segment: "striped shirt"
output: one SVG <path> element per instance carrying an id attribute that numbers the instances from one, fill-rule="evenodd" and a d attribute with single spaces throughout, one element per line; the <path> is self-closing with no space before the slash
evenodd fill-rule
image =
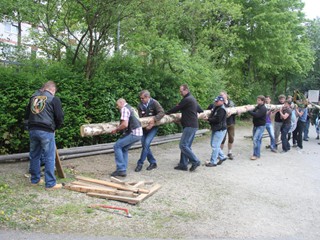
<path id="1" fill-rule="evenodd" d="M 119 119 L 126 121 L 130 122 L 129 121 L 129 119 L 131 114 L 129 109 L 124 106 L 121 110 L 121 118 Z M 142 126 L 138 128 L 132 130 L 132 134 L 136 136 L 142 136 L 143 134 Z"/>

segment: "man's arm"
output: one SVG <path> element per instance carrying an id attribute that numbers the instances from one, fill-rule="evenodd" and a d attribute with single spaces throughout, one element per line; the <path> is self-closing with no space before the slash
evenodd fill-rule
<path id="1" fill-rule="evenodd" d="M 64 119 L 64 114 L 62 109 L 62 105 L 60 99 L 56 97 L 54 97 L 52 101 L 54 108 L 54 120 L 56 125 L 56 129 L 60 128 L 62 126 Z"/>

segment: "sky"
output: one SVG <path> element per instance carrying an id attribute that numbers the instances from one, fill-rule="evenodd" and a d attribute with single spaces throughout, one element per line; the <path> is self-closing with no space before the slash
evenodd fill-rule
<path id="1" fill-rule="evenodd" d="M 305 13 L 307 18 L 309 19 L 313 19 L 317 17 L 320 17 L 320 0 L 301 0 L 305 3 L 304 12 Z"/>

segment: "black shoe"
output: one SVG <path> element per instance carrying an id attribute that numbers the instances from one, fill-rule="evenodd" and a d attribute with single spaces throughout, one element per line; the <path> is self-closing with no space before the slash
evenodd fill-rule
<path id="1" fill-rule="evenodd" d="M 233 160 L 234 159 L 234 155 L 233 157 L 232 153 L 230 153 L 227 155 L 230 160 Z"/>
<path id="2" fill-rule="evenodd" d="M 221 165 L 227 158 L 226 158 L 219 160 L 217 164 L 217 165 Z"/>
<path id="3" fill-rule="evenodd" d="M 308 139 L 303 139 L 303 141 L 308 141 Z"/>
<path id="4" fill-rule="evenodd" d="M 198 166 L 200 166 L 200 162 L 198 162 L 194 164 L 193 163 L 190 169 L 188 170 L 191 172 L 195 171 Z"/>
<path id="5" fill-rule="evenodd" d="M 125 171 L 115 171 L 110 175 L 113 177 L 119 176 L 122 177 L 126 177 L 127 175 Z"/>
<path id="6" fill-rule="evenodd" d="M 156 163 L 152 163 L 145 169 L 149 171 L 151 171 L 149 170 L 156 169 L 157 168 L 157 164 Z"/>
<path id="7" fill-rule="evenodd" d="M 188 171 L 188 168 L 185 166 L 177 165 L 177 166 L 173 168 L 176 170 Z"/>
<path id="8" fill-rule="evenodd" d="M 140 172 L 142 169 L 143 165 L 142 164 L 138 164 L 135 169 L 135 172 Z"/>
<path id="9" fill-rule="evenodd" d="M 319 136 L 318 137 L 317 135 L 316 140 L 319 140 Z"/>
<path id="10" fill-rule="evenodd" d="M 205 163 L 205 166 L 208 167 L 216 167 L 217 165 L 218 164 L 214 164 L 210 162 L 209 163 Z"/>

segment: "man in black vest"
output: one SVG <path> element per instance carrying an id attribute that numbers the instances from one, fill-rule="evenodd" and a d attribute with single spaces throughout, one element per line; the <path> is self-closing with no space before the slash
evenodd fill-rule
<path id="1" fill-rule="evenodd" d="M 115 156 L 116 170 L 110 175 L 114 177 L 117 176 L 125 177 L 128 163 L 128 151 L 131 146 L 136 142 L 140 140 L 143 134 L 142 128 L 139 119 L 138 115 L 131 106 L 127 103 L 125 99 L 121 98 L 117 100 L 117 107 L 121 114 L 120 121 L 120 125 L 116 129 L 112 131 L 112 135 L 118 132 L 124 132 L 123 136 L 114 144 L 114 152 Z"/>
<path id="2" fill-rule="evenodd" d="M 30 136 L 30 151 L 29 155 L 30 159 L 30 163 L 31 185 L 38 185 L 42 183 L 40 171 L 41 157 L 45 165 L 45 184 L 46 190 L 53 190 L 62 188 L 62 184 L 57 184 L 54 172 L 55 164 L 55 153 L 56 149 L 55 140 L 55 130 L 62 126 L 64 115 L 60 99 L 54 96 L 56 92 L 56 84 L 51 80 L 44 84 L 41 90 L 35 92 L 30 99 L 25 118 L 28 122 L 28 128 Z"/>
<path id="3" fill-rule="evenodd" d="M 191 146 L 194 140 L 195 134 L 198 129 L 198 113 L 203 112 L 203 111 L 196 100 L 191 94 L 189 90 L 188 85 L 184 84 L 180 86 L 180 93 L 183 98 L 176 106 L 167 112 L 167 114 L 175 113 L 181 111 L 182 115 L 181 118 L 181 122 L 183 130 L 179 145 L 181 151 L 180 160 L 179 164 L 173 169 L 178 170 L 188 171 L 188 159 L 192 165 L 190 169 L 191 172 L 196 170 L 197 167 L 200 166 L 200 161 L 195 155 L 192 151 Z"/>
<path id="4" fill-rule="evenodd" d="M 160 120 L 165 114 L 163 109 L 157 100 L 151 98 L 149 90 L 142 90 L 139 95 L 141 102 L 138 106 L 138 112 L 140 118 L 145 117 L 151 117 L 147 127 L 143 129 L 143 136 L 141 140 L 142 145 L 142 149 L 141 153 L 140 158 L 137 163 L 135 170 L 137 172 L 141 171 L 145 160 L 147 158 L 150 164 L 147 168 L 147 170 L 151 170 L 157 168 L 157 164 L 155 159 L 150 148 L 150 145 L 153 139 L 156 135 L 159 127 L 158 126 L 154 126 L 155 122 Z"/>

